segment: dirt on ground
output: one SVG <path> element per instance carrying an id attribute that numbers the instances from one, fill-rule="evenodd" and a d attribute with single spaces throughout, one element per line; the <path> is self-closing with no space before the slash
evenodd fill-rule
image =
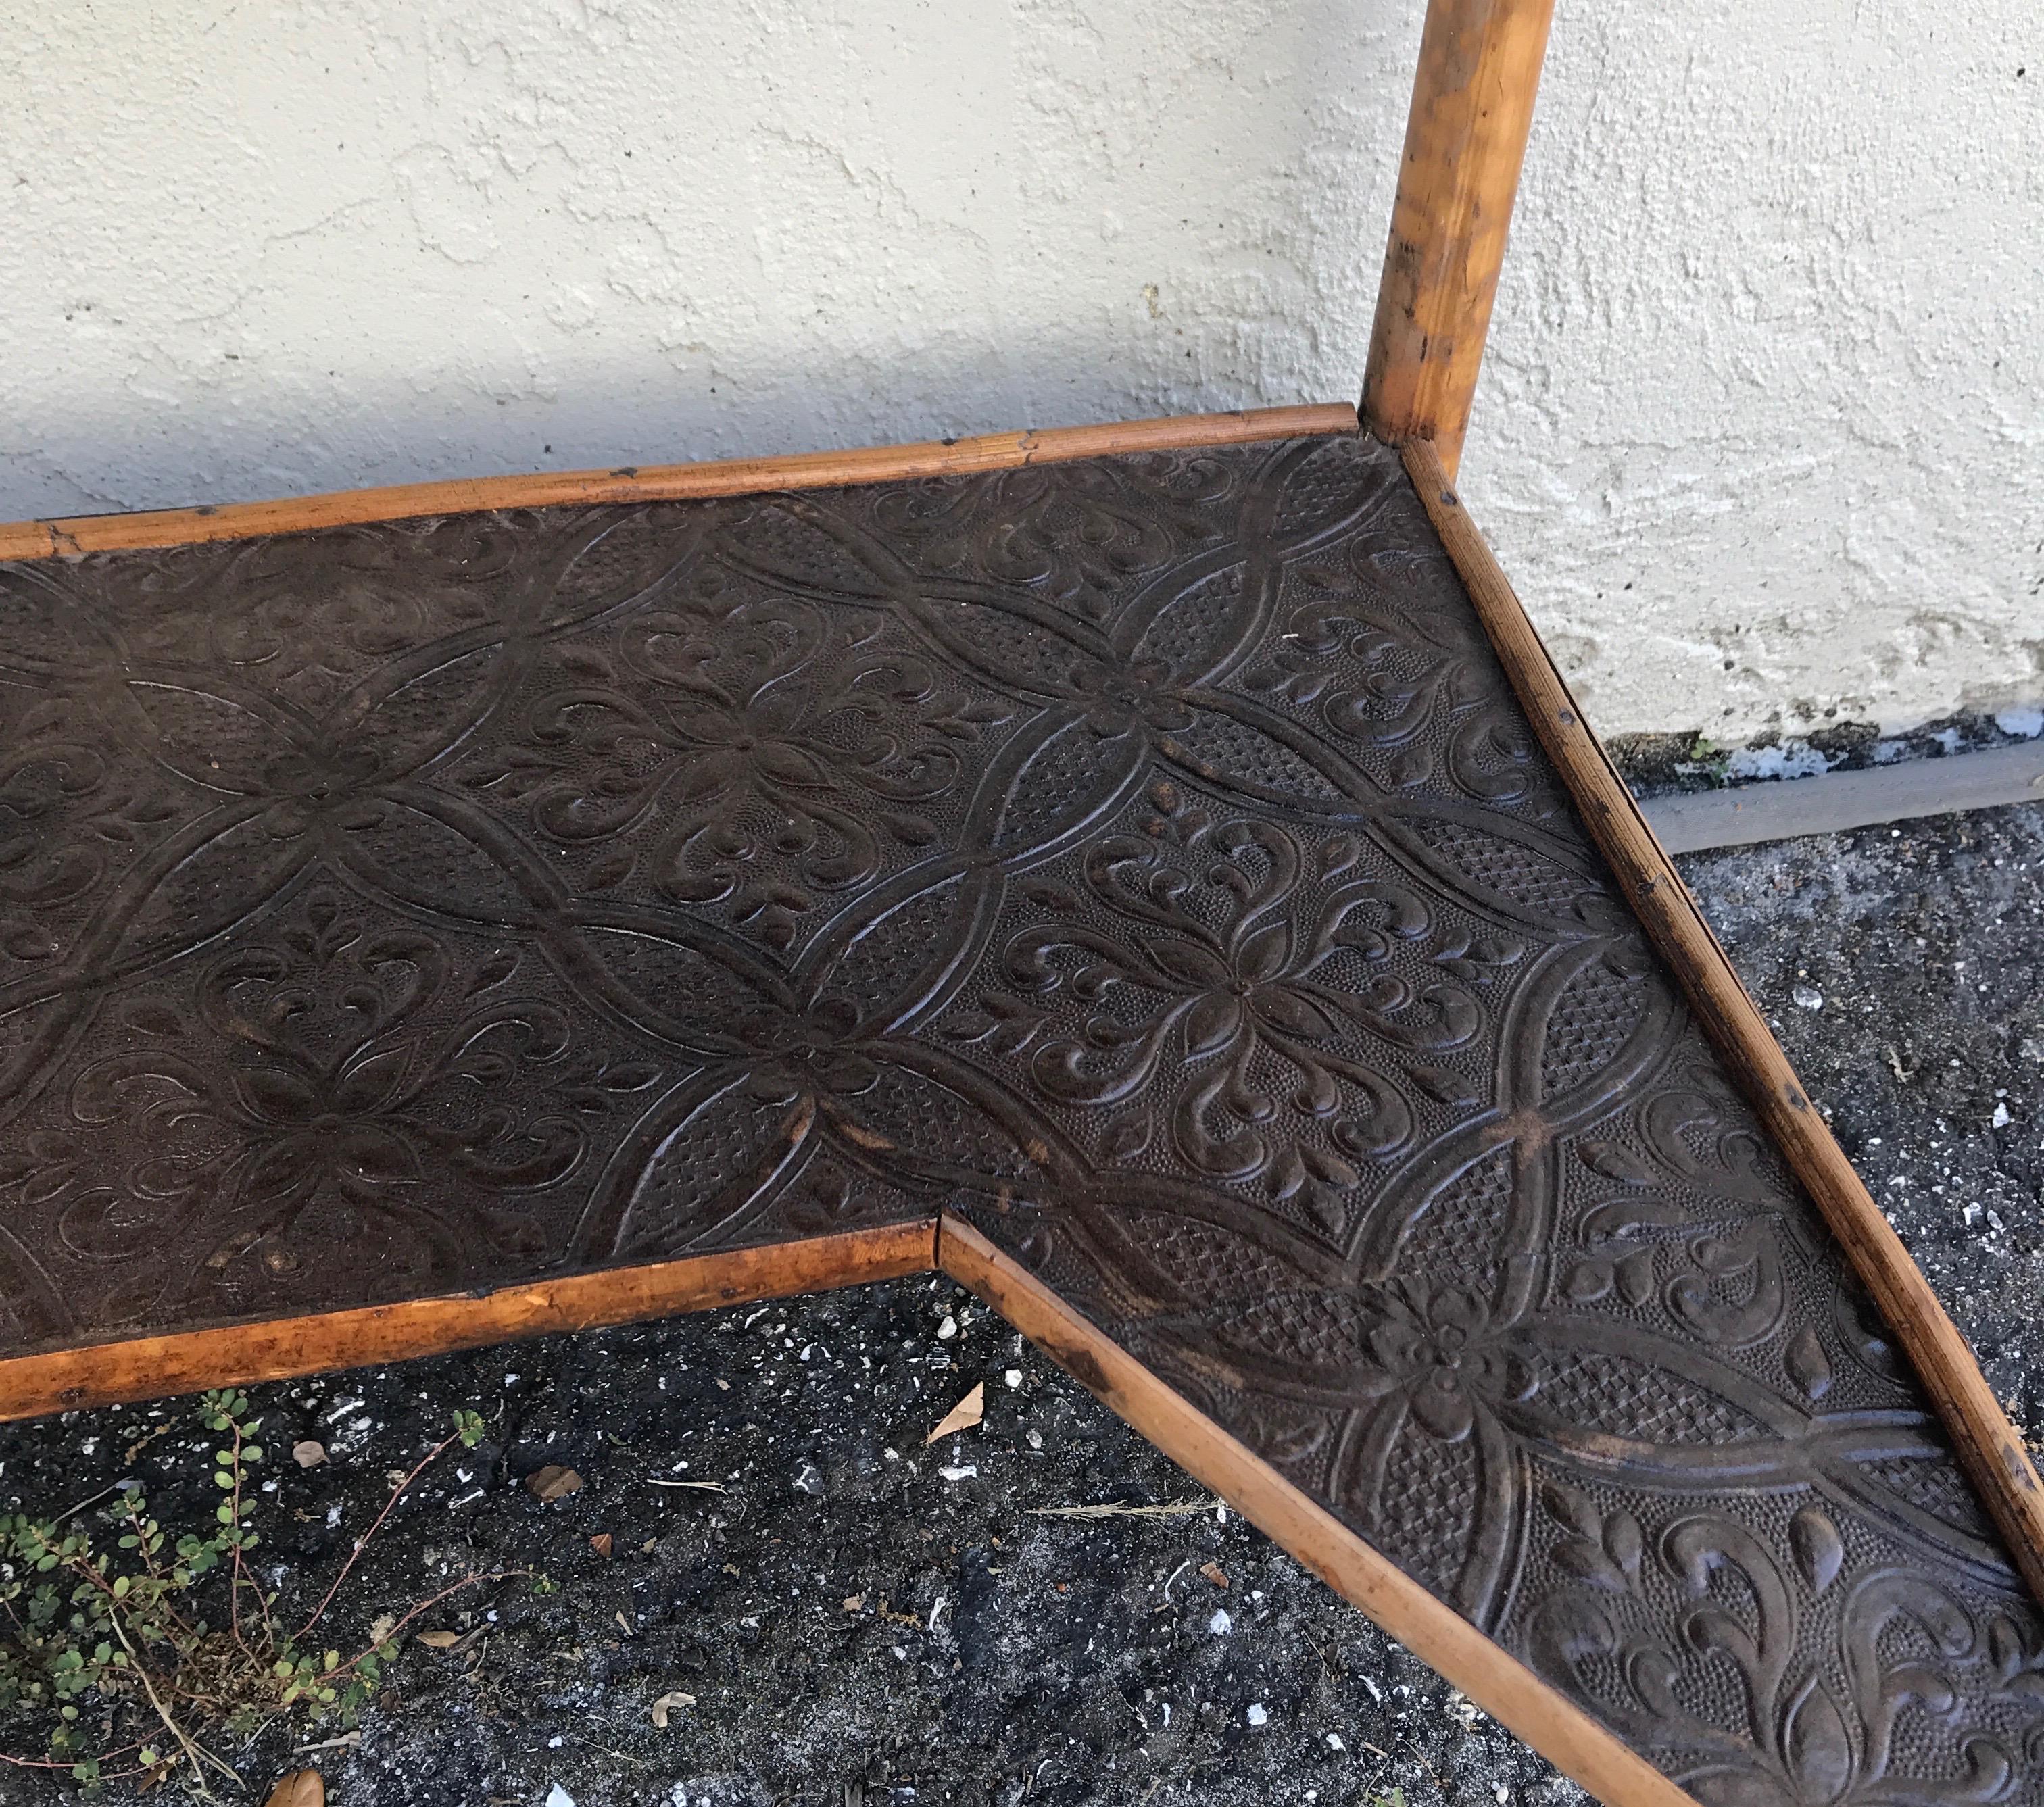
<path id="1" fill-rule="evenodd" d="M 336 1807 L 712 1807 L 1313 1803 L 1355 1807 L 1581 1801 L 1574 1789 L 1139 1440 L 951 1282 L 927 1278 L 252 1391 L 270 1453 L 256 1519 L 263 1578 L 309 1611 L 409 1467 L 469 1410 L 486 1421 L 479 1445 L 451 1450 L 405 1495 L 347 1582 L 323 1638 L 352 1655 L 371 1628 L 469 1574 L 522 1569 L 544 1576 L 476 1585 L 413 1622 L 359 1734 L 278 1720 L 249 1744 L 220 1746 L 247 1786 L 214 1780 L 220 1799 L 259 1801 L 282 1771 L 317 1764 Z M 2044 1425 L 2044 1375 L 2029 1332 L 2044 1302 L 2044 806 L 1691 858 L 1684 870 L 1842 1140 L 2027 1425 Z M 214 1435 L 182 1400 L 0 1429 L 0 1507 L 51 1514 L 138 1476 L 164 1523 L 210 1521 Z M 75 1796 L 71 1783 L 18 1771 L 0 1775 L 0 1799 L 23 1805 Z M 926 1444 L 929 1432 L 974 1385 L 985 1387 L 984 1424 Z M 571 1468 L 582 1485 L 546 1501 L 524 1483 L 545 1467 Z M 1074 1517 L 1068 1507 L 1174 1507 L 1170 1512 Z M 296 1442 L 320 1443 L 325 1460 L 302 1468 L 287 1453 Z"/>

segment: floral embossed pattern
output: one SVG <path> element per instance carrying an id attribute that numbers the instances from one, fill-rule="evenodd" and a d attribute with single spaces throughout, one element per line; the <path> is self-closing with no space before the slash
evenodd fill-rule
<path id="1" fill-rule="evenodd" d="M 1331 439 L 1067 464 L 828 493 L 407 523 L 0 569 L 0 1352 L 372 1302 L 962 1212 L 1231 1432 L 1713 1807 L 2044 1800 L 2044 1636 L 1932 1419 L 1821 1227 L 1681 1007 L 1574 821 L 1394 456 L 1366 440 Z"/>

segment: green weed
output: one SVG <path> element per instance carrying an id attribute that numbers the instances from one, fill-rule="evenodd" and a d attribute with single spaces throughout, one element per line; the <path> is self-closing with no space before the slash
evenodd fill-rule
<path id="1" fill-rule="evenodd" d="M 453 1444 L 474 1448 L 485 1433 L 478 1414 L 457 1412 L 455 1428 L 402 1480 L 316 1606 L 296 1627 L 252 1574 L 248 1556 L 260 1543 L 251 1475 L 266 1459 L 246 1395 L 232 1388 L 203 1395 L 200 1418 L 223 1442 L 213 1453 L 209 1472 L 221 1498 L 200 1527 L 175 1531 L 154 1517 L 140 1483 L 129 1483 L 97 1515 L 105 1534 L 74 1526 L 76 1510 L 51 1519 L 26 1514 L 0 1515 L 0 1717 L 46 1752 L 38 1759 L 0 1751 L 0 1765 L 65 1772 L 87 1786 L 121 1778 L 152 1786 L 186 1767 L 186 1783 L 206 1795 L 209 1777 L 240 1778 L 209 1742 L 247 1741 L 280 1715 L 352 1725 L 399 1648 L 399 1634 L 423 1613 L 466 1588 L 524 1573 L 471 1574 L 372 1629 L 370 1641 L 349 1655 L 317 1636 L 345 1579 L 406 1490 Z"/>

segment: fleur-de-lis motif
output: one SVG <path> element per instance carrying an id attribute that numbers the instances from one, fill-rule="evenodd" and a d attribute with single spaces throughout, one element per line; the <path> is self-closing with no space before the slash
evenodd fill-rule
<path id="1" fill-rule="evenodd" d="M 1822 1504 L 1803 1504 L 1788 1517 L 1784 1553 L 1722 1513 L 1679 1513 L 1643 1545 L 1638 1520 L 1623 1506 L 1604 1514 L 1580 1491 L 1550 1487 L 1547 1511 L 1566 1528 L 1562 1552 L 1586 1584 L 1545 1602 L 1535 1621 L 1533 1655 L 1543 1667 L 1575 1683 L 1594 1671 L 1598 1701 L 1647 1748 L 1681 1748 L 1676 1778 L 1708 1807 L 1969 1807 L 2007 1799 L 2044 1733 L 2044 1648 L 2002 1611 L 1977 1616 L 1947 1585 L 1903 1567 L 1876 1568 L 1849 1587 L 1839 1584 L 1846 1549 L 1838 1526 Z M 1946 1750 L 1937 1774 L 1898 1770 L 1899 1750 L 1929 1727 L 1942 1732 L 1967 1692 L 1984 1692 L 2000 1710 Z M 1640 1621 L 1642 1549 L 1683 1598 L 1673 1638 Z M 1838 1667 L 1810 1634 L 1819 1614 L 1835 1618 Z M 1732 1726 L 1702 1705 L 1726 1696 L 1741 1703 Z"/>
<path id="2" fill-rule="evenodd" d="M 71 1090 L 73 1120 L 87 1126 L 125 1119 L 147 1126 L 125 1176 L 86 1176 L 58 1197 L 66 1243 L 88 1259 L 123 1262 L 148 1254 L 154 1236 L 194 1223 L 202 1205 L 218 1216 L 202 1265 L 216 1274 L 252 1260 L 279 1276 L 295 1272 L 309 1256 L 296 1226 L 308 1214 L 340 1203 L 413 1233 L 431 1225 L 448 1180 L 487 1189 L 494 1203 L 475 1226 L 510 1249 L 536 1251 L 540 1240 L 516 1200 L 559 1184 L 582 1154 L 587 1118 L 618 1108 L 658 1077 L 658 1067 L 575 1055 L 561 1012 L 506 985 L 515 958 L 483 965 L 451 1019 L 440 1015 L 457 981 L 441 946 L 419 933 L 370 930 L 330 892 L 313 892 L 296 923 L 219 956 L 207 966 L 196 991 L 194 1022 L 153 1008 L 133 1015 L 144 1045 L 105 1057 L 81 1071 Z M 538 1100 L 507 1104 L 497 1095 L 511 1080 L 541 1088 Z M 168 1219 L 150 1220 L 150 1199 L 175 1205 Z"/>
<path id="3" fill-rule="evenodd" d="M 786 947 L 820 897 L 871 880 L 880 869 L 886 842 L 909 851 L 929 846 L 938 832 L 924 808 L 947 792 L 960 776 L 959 750 L 986 715 L 946 694 L 934 669 L 921 658 L 866 651 L 813 607 L 770 597 L 728 601 L 717 584 L 694 612 L 650 615 L 624 636 L 621 662 L 587 651 L 565 662 L 574 684 L 547 692 L 531 709 L 536 745 L 596 754 L 597 766 L 541 777 L 528 788 L 534 820 L 544 833 L 567 843 L 613 840 L 657 819 L 662 827 L 650 857 L 661 889 L 684 903 L 723 904 L 772 946 Z"/>
<path id="4" fill-rule="evenodd" d="M 875 1061 L 857 1045 L 858 1012 L 855 1003 L 842 995 L 827 995 L 802 1011 L 763 1011 L 738 1025 L 739 1035 L 751 1051 L 747 1068 L 747 1090 L 764 1103 L 779 1104 L 824 1098 L 845 1103 L 870 1090 L 878 1077 Z"/>
<path id="5" fill-rule="evenodd" d="M 279 839 L 294 839 L 328 825 L 340 830 L 360 831 L 375 827 L 382 818 L 382 809 L 372 794 L 382 765 L 375 751 L 363 745 L 322 742 L 280 754 L 267 763 L 262 774 L 264 788 L 275 800 L 263 819 L 265 827 Z"/>
<path id="6" fill-rule="evenodd" d="M 1198 1078 L 1181 1095 L 1171 1118 L 1175 1147 L 1198 1172 L 1236 1183 L 1262 1177 L 1276 1199 L 1297 1201 L 1330 1232 L 1345 1223 L 1359 1162 L 1382 1159 L 1404 1145 L 1413 1130 L 1413 1108 L 1386 1064 L 1421 1054 L 1434 1061 L 1468 1042 L 1481 1022 L 1475 994 L 1436 967 L 1416 982 L 1393 967 L 1393 946 L 1422 943 L 1433 928 L 1431 913 L 1416 891 L 1380 878 L 1345 878 L 1353 841 L 1331 838 L 1312 866 L 1297 835 L 1270 824 L 1216 822 L 1163 786 L 1155 834 L 1106 839 L 1085 856 L 1085 897 L 1039 886 L 1033 894 L 1050 919 L 1011 939 L 1003 963 L 1011 985 L 1024 998 L 1065 992 L 1085 1014 L 1073 1033 L 1046 1033 L 1033 1055 L 1032 1076 L 1050 1097 L 1082 1105 L 1115 1107 L 1136 1099 L 1166 1061 L 1176 1058 Z"/>
<path id="7" fill-rule="evenodd" d="M 1137 660 L 1121 667 L 1100 660 L 1085 660 L 1074 666 L 1070 680 L 1072 693 L 1084 712 L 1085 725 L 1103 739 L 1121 736 L 1140 727 L 1156 733 L 1183 730 L 1190 722 L 1191 712 L 1175 689 L 1170 669 L 1160 660 Z"/>
<path id="8" fill-rule="evenodd" d="M 1428 1291 L 1410 1283 L 1380 1290 L 1374 1297 L 1381 1316 L 1369 1333 L 1368 1348 L 1384 1372 L 1399 1387 L 1414 1418 L 1427 1433 L 1447 1442 L 1458 1442 L 1469 1435 L 1478 1412 L 1530 1398 L 1537 1390 L 1537 1379 L 1505 1326 L 1494 1325 L 1487 1302 L 1466 1287 L 1443 1287 Z"/>

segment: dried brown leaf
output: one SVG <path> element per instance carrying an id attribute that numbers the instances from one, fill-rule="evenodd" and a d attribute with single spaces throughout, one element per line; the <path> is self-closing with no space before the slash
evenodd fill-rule
<path id="1" fill-rule="evenodd" d="M 528 1475 L 524 1484 L 535 1496 L 543 1502 L 551 1502 L 582 1489 L 585 1484 L 581 1476 L 571 1469 L 556 1465 L 548 1465 Z"/>
<path id="2" fill-rule="evenodd" d="M 926 1446 L 950 1434 L 977 1426 L 983 1421 L 985 1388 L 982 1383 L 975 1384 L 926 1437 Z"/>
<path id="3" fill-rule="evenodd" d="M 613 1536 L 607 1532 L 591 1536 L 588 1540 L 591 1548 L 599 1557 L 608 1560 L 613 1556 Z"/>
<path id="4" fill-rule="evenodd" d="M 652 1703 L 651 1712 L 653 1723 L 656 1728 L 664 1730 L 669 1727 L 669 1713 L 674 1709 L 691 1707 L 697 1704 L 694 1695 L 677 1690 L 665 1694 Z"/>
<path id="5" fill-rule="evenodd" d="M 1216 1562 L 1209 1560 L 1202 1564 L 1198 1572 L 1212 1584 L 1222 1590 L 1227 1590 L 1230 1584 L 1228 1576 Z"/>
<path id="6" fill-rule="evenodd" d="M 418 1634 L 417 1639 L 418 1643 L 438 1650 L 448 1650 L 461 1641 L 461 1633 L 451 1630 L 436 1630 Z"/>
<path id="7" fill-rule="evenodd" d="M 308 1768 L 286 1774 L 279 1780 L 266 1799 L 265 1807 L 325 1807 L 326 1797 L 323 1778 L 319 1771 Z"/>
<path id="8" fill-rule="evenodd" d="M 315 1440 L 304 1440 L 294 1444 L 291 1452 L 295 1461 L 302 1468 L 309 1468 L 325 1464 L 328 1458 L 325 1446 Z"/>

